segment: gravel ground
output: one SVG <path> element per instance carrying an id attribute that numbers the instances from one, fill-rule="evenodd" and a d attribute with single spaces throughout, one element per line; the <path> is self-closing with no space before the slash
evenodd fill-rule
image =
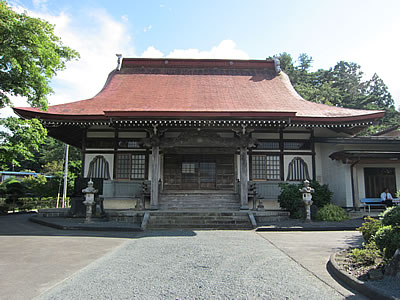
<path id="1" fill-rule="evenodd" d="M 343 299 L 343 296 L 294 261 L 266 240 L 251 231 L 172 231 L 143 233 L 140 238 L 128 241 L 112 252 L 91 264 L 36 299 L 180 299 Z"/>

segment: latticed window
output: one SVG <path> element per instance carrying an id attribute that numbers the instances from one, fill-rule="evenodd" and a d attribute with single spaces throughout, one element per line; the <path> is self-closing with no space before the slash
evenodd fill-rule
<path id="1" fill-rule="evenodd" d="M 121 153 L 117 155 L 116 166 L 116 179 L 145 179 L 146 161 L 146 154 L 131 154 Z"/>
<path id="2" fill-rule="evenodd" d="M 183 162 L 182 165 L 182 173 L 185 174 L 194 174 L 196 171 L 196 165 L 195 163 L 187 162 Z"/>
<path id="3" fill-rule="evenodd" d="M 288 175 L 286 180 L 289 181 L 302 181 L 307 179 L 308 180 L 310 179 L 307 165 L 305 161 L 301 158 L 300 157 L 296 157 L 292 159 L 293 160 L 289 163 L 288 170 Z"/>
<path id="4" fill-rule="evenodd" d="M 110 179 L 109 165 L 107 161 L 103 156 L 100 155 L 93 158 L 89 165 L 89 169 L 87 177 L 90 178 L 95 178 Z"/>
<path id="5" fill-rule="evenodd" d="M 252 180 L 280 180 L 280 157 L 277 155 L 252 155 Z"/>

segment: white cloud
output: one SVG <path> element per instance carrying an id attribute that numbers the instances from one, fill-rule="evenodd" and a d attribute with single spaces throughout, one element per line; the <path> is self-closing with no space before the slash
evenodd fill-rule
<path id="1" fill-rule="evenodd" d="M 149 46 L 141 55 L 141 57 L 146 58 L 159 58 L 163 57 L 163 53 L 159 50 L 157 49 L 153 46 Z"/>
<path id="2" fill-rule="evenodd" d="M 47 5 L 48 0 L 32 0 L 33 4 L 36 9 L 43 9 L 43 10 L 47 9 L 46 3 Z"/>
<path id="3" fill-rule="evenodd" d="M 219 45 L 213 47 L 208 51 L 201 51 L 197 49 L 176 49 L 167 55 L 167 57 L 174 58 L 205 58 L 226 59 L 230 59 L 228 58 L 237 59 L 249 59 L 248 55 L 245 51 L 238 49 L 236 43 L 231 40 L 222 40 Z"/>
<path id="4" fill-rule="evenodd" d="M 114 19 L 103 10 L 92 10 L 87 12 L 86 22 L 90 25 L 84 27 L 77 24 L 73 17 L 62 12 L 56 15 L 34 11 L 27 11 L 28 14 L 34 17 L 39 17 L 46 20 L 55 25 L 55 34 L 61 37 L 64 44 L 78 51 L 81 57 L 78 61 L 74 61 L 67 63 L 67 68 L 56 76 L 52 81 L 51 85 L 56 93 L 48 97 L 50 106 L 52 105 L 84 99 L 92 97 L 100 91 L 104 84 L 108 74 L 116 67 L 117 63 L 116 53 L 121 53 L 125 56 L 134 56 L 134 50 L 131 39 L 125 23 Z M 22 99 L 13 97 L 14 106 L 29 106 Z M 0 116 L 5 117 L 10 115 L 11 109 L 0 109 Z M 16 10 L 21 11 L 27 10 L 21 7 L 17 7 Z"/>
<path id="5" fill-rule="evenodd" d="M 150 23 L 150 25 L 144 28 L 143 31 L 146 32 L 151 30 L 152 29 L 152 25 Z"/>
<path id="6" fill-rule="evenodd" d="M 128 22 L 129 20 L 128 16 L 126 15 L 122 15 L 121 18 L 124 22 Z"/>
<path id="7" fill-rule="evenodd" d="M 91 98 L 99 92 L 105 83 L 107 76 L 117 65 L 116 53 L 121 53 L 126 57 L 134 57 L 135 53 L 125 20 L 122 15 L 121 20 L 114 20 L 105 10 L 91 10 L 86 12 L 86 26 L 81 26 L 73 16 L 63 12 L 56 14 L 50 14 L 49 12 L 27 11 L 29 15 L 44 19 L 55 25 L 55 34 L 61 37 L 64 44 L 78 51 L 81 56 L 80 60 L 67 63 L 67 68 L 56 76 L 51 83 L 55 93 L 49 96 L 49 104 L 52 105 Z M 248 53 L 239 49 L 233 40 L 224 40 L 209 50 L 189 49 L 175 49 L 166 55 L 161 51 L 150 45 L 142 54 L 141 57 L 155 58 L 160 57 L 183 58 L 224 58 L 249 59 Z M 28 106 L 25 100 L 20 97 L 11 97 L 15 106 Z M 11 108 L 0 109 L 0 117 L 6 117 L 11 115 Z M 13 7 L 20 12 L 26 11 L 23 7 Z M 153 27 L 149 24 L 148 31 Z"/>
<path id="8" fill-rule="evenodd" d="M 165 56 L 161 51 L 157 49 L 152 46 L 148 47 L 142 54 L 141 57 L 162 58 L 160 57 L 179 58 L 189 58 L 200 59 L 204 58 L 225 59 L 249 59 L 249 55 L 245 51 L 238 49 L 236 43 L 231 40 L 223 40 L 218 45 L 213 47 L 209 50 L 203 51 L 194 48 L 186 49 L 175 49 Z"/>

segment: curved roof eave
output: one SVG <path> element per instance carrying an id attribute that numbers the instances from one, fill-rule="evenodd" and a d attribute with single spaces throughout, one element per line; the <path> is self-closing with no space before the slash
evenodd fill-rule
<path id="1" fill-rule="evenodd" d="M 366 121 L 376 120 L 383 117 L 386 112 L 342 108 L 311 102 L 304 99 L 298 94 L 292 85 L 288 76 L 284 72 L 270 74 L 271 61 L 237 61 L 246 66 L 250 62 L 258 67 L 263 66 L 269 75 L 259 75 L 255 76 L 244 73 L 236 73 L 234 68 L 232 76 L 212 73 L 215 68 L 204 76 L 182 73 L 173 73 L 166 76 L 164 72 L 152 73 L 150 69 L 155 63 L 172 67 L 170 63 L 164 63 L 164 59 L 151 60 L 147 59 L 125 59 L 127 66 L 132 63 L 141 70 L 135 69 L 134 73 L 129 73 L 131 66 L 121 72 L 116 69 L 110 72 L 103 88 L 93 98 L 69 103 L 50 106 L 48 111 L 41 111 L 36 108 L 29 108 L 18 107 L 13 110 L 20 116 L 26 118 L 37 118 L 51 120 L 107 120 L 111 118 L 163 118 L 184 117 L 195 118 L 226 117 L 255 118 L 288 118 L 293 122 L 332 123 Z M 174 63 L 179 65 L 180 69 L 196 66 L 216 63 L 230 66 L 225 68 L 230 72 L 231 60 L 186 60 L 173 59 Z M 150 73 L 139 73 L 145 68 L 142 64 L 149 68 Z M 159 87 L 160 79 L 164 85 Z M 124 67 L 124 59 L 122 65 Z"/>

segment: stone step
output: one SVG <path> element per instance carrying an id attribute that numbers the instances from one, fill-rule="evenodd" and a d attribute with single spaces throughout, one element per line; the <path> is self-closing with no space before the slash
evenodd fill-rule
<path id="1" fill-rule="evenodd" d="M 176 213 L 169 211 L 167 212 L 151 212 L 148 227 L 150 229 L 175 228 L 195 228 L 238 229 L 251 229 L 251 223 L 247 213 L 239 212 L 176 212 Z"/>
<path id="2" fill-rule="evenodd" d="M 172 210 L 187 209 L 185 210 L 198 209 L 204 209 L 227 210 L 236 210 L 240 208 L 240 205 L 237 194 L 230 192 L 222 192 L 220 193 L 212 193 L 208 194 L 200 193 L 161 193 L 160 198 L 159 205 L 160 209 Z"/>
<path id="3" fill-rule="evenodd" d="M 184 210 L 186 211 L 151 211 L 151 216 L 167 216 L 171 217 L 176 216 L 198 216 L 207 217 L 226 216 L 247 216 L 248 214 L 247 212 L 239 211 L 209 211 L 211 210 L 205 211 L 188 211 Z"/>
<path id="4" fill-rule="evenodd" d="M 244 217 L 240 216 L 217 216 L 213 217 L 193 216 L 175 216 L 171 217 L 159 216 L 151 216 L 150 222 L 156 223 L 157 222 L 163 222 L 167 220 L 167 223 L 176 222 L 189 223 L 193 222 L 195 223 L 216 222 L 234 222 L 247 221 L 248 216 Z"/>
<path id="5" fill-rule="evenodd" d="M 255 217 L 256 221 L 258 226 L 267 225 L 270 223 L 284 221 L 289 219 L 289 216 L 287 215 L 270 215 L 272 216 Z"/>
<path id="6" fill-rule="evenodd" d="M 183 229 L 209 229 L 230 230 L 240 230 L 247 229 L 251 230 L 253 228 L 249 225 L 242 225 L 236 224 L 232 225 L 226 224 L 215 225 L 203 224 L 199 224 L 181 225 L 177 226 L 176 224 L 164 224 L 160 225 L 153 226 L 149 229 L 157 230 L 166 229 L 178 229 L 176 228 Z"/>

